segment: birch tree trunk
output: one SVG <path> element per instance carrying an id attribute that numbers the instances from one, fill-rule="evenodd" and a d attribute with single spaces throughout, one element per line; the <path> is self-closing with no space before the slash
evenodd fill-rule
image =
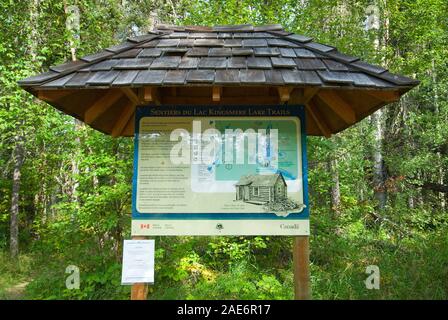
<path id="1" fill-rule="evenodd" d="M 378 203 L 378 209 L 382 210 L 386 207 L 387 197 L 386 184 L 385 182 L 386 178 L 384 161 L 383 156 L 382 144 L 384 134 L 383 127 L 383 113 L 381 109 L 371 115 L 371 121 L 375 131 L 374 134 L 374 149 L 373 153 L 374 171 L 373 186 L 374 184 L 374 196 Z"/>
<path id="2" fill-rule="evenodd" d="M 373 164 L 374 168 L 373 172 L 374 176 L 373 179 L 374 197 L 378 202 L 378 210 L 384 210 L 387 202 L 386 177 L 385 165 L 383 155 L 384 122 L 384 112 L 380 109 L 370 116 L 371 122 L 374 129 Z M 375 20 L 371 28 L 378 29 L 378 35 L 375 40 L 374 45 L 377 50 L 381 47 L 385 48 L 389 37 L 388 32 L 389 23 L 388 21 L 386 0 L 383 1 L 384 8 L 384 15 L 382 44 L 380 44 L 380 26 L 379 10 L 374 10 Z M 383 59 L 383 65 L 385 62 Z"/>
<path id="3" fill-rule="evenodd" d="M 77 60 L 77 55 L 76 53 L 79 42 L 79 18 L 79 9 L 76 5 L 68 6 L 66 1 L 64 1 L 64 11 L 66 15 L 66 28 L 70 36 L 68 40 L 70 48 L 71 58 L 72 62 Z M 79 158 L 80 154 L 79 150 L 79 146 L 81 142 L 78 134 L 76 134 L 76 149 L 73 157 L 71 161 L 71 167 L 72 171 L 71 180 L 71 185 L 70 196 L 73 202 L 76 203 L 76 207 L 78 207 L 79 199 L 77 192 L 79 185 L 78 177 L 79 175 Z M 75 132 L 77 133 L 83 128 L 84 124 L 80 121 L 78 119 L 74 119 L 74 124 Z"/>

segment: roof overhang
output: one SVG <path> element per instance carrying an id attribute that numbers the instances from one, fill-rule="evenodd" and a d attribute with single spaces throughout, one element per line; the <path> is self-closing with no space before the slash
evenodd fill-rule
<path id="1" fill-rule="evenodd" d="M 116 136 L 133 136 L 135 107 L 139 105 L 275 105 L 283 104 L 306 106 L 307 134 L 329 136 L 358 122 L 388 103 L 398 101 L 403 94 L 418 84 L 417 80 L 394 74 L 379 66 L 371 65 L 339 52 L 333 47 L 313 42 L 311 38 L 286 32 L 277 25 L 255 27 L 248 25 L 240 26 L 198 27 L 160 26 L 153 33 L 129 39 L 123 43 L 79 60 L 52 67 L 50 71 L 18 82 L 22 87 L 40 99 L 102 132 Z"/>

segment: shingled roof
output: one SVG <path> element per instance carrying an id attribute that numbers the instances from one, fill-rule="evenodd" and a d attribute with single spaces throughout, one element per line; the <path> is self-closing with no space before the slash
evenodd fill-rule
<path id="1" fill-rule="evenodd" d="M 206 27 L 187 27 L 160 25 L 149 34 L 131 38 L 125 42 L 94 54 L 83 57 L 79 60 L 50 67 L 50 71 L 19 81 L 20 86 L 66 113 L 70 114 L 103 132 L 115 135 L 132 135 L 133 124 L 130 103 L 134 106 L 143 102 L 163 104 L 239 104 L 238 96 L 259 96 L 259 100 L 247 98 L 246 103 L 268 104 L 301 102 L 315 105 L 311 111 L 308 134 L 327 135 L 342 130 L 389 102 L 397 100 L 399 96 L 418 84 L 417 80 L 391 73 L 382 67 L 366 63 L 357 58 L 341 53 L 334 47 L 314 42 L 311 38 L 284 31 L 280 25 L 272 25 L 255 27 L 250 25 Z M 352 92 L 344 96 L 336 96 L 328 89 L 348 91 L 359 90 L 368 94 L 359 107 Z M 202 97 L 198 88 L 185 92 L 175 90 L 184 87 L 203 87 L 202 93 L 209 95 L 210 99 L 194 100 L 193 97 Z M 103 110 L 97 105 L 101 101 L 110 105 Z M 321 109 L 328 107 L 331 112 L 327 115 L 322 115 Z M 231 87 L 253 87 L 239 92 Z M 270 89 L 265 92 L 256 90 L 261 87 Z M 280 100 L 272 100 L 269 96 L 277 96 Z M 122 123 L 114 131 L 117 120 Z M 347 107 L 355 109 L 351 115 Z M 148 88 L 159 89 L 147 92 Z M 312 98 L 319 91 L 319 97 Z M 335 115 L 339 120 L 331 120 Z"/>

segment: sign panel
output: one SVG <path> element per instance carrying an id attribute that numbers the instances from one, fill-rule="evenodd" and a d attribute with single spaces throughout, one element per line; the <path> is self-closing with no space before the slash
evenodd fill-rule
<path id="1" fill-rule="evenodd" d="M 155 244 L 154 240 L 124 240 L 123 251 L 123 256 L 122 279 L 121 281 L 122 285 L 128 285 L 136 283 L 154 283 L 154 256 Z"/>
<path id="2" fill-rule="evenodd" d="M 307 187 L 306 146 L 303 106 L 172 106 L 154 107 L 144 106 L 136 109 L 133 193 L 133 212 L 132 235 L 309 235 L 309 217 Z"/>

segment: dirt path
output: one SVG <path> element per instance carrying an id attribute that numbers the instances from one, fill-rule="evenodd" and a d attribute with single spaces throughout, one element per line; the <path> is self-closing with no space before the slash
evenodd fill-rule
<path id="1" fill-rule="evenodd" d="M 25 290 L 26 286 L 30 283 L 27 281 L 25 281 L 7 289 L 4 293 L 5 295 L 5 299 L 8 300 L 22 300 L 24 295 Z"/>

